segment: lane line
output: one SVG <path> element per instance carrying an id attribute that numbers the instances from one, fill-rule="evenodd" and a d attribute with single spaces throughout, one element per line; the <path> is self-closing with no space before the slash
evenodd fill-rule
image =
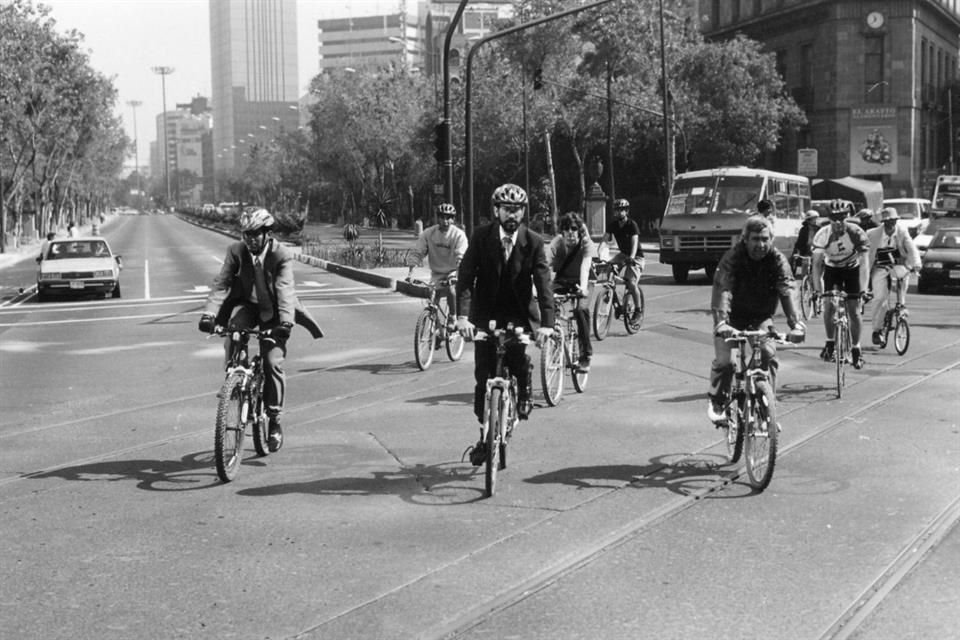
<path id="1" fill-rule="evenodd" d="M 151 297 L 150 292 L 149 269 L 149 260 L 145 259 L 144 262 L 144 299 L 149 301 Z"/>

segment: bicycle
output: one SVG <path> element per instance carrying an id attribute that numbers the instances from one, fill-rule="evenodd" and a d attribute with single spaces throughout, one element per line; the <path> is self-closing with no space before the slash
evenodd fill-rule
<path id="1" fill-rule="evenodd" d="M 486 497 L 491 497 L 495 494 L 498 471 L 507 468 L 507 444 L 519 420 L 518 408 L 518 398 L 519 388 L 516 378 L 508 371 L 504 358 L 508 347 L 513 344 L 530 344 L 530 337 L 520 327 L 514 328 L 511 322 L 505 329 L 496 329 L 496 321 L 490 320 L 489 331 L 477 331 L 474 336 L 475 341 L 496 339 L 496 375 L 487 379 L 486 387 L 484 417 L 481 438 L 486 448 L 485 473 L 485 489 Z"/>
<path id="2" fill-rule="evenodd" d="M 619 285 L 625 287 L 625 282 L 622 275 L 625 264 L 617 274 L 614 264 L 597 258 L 593 258 L 593 264 L 597 277 L 596 281 L 597 293 L 593 310 L 593 329 L 594 335 L 598 341 L 602 341 L 608 334 L 613 318 L 622 318 L 627 333 L 632 335 L 638 332 L 642 325 L 645 308 L 644 294 L 638 283 L 639 299 L 639 308 L 634 302 L 633 297 L 624 289 L 622 300 L 618 290 Z"/>
<path id="3" fill-rule="evenodd" d="M 834 353 L 834 360 L 836 368 L 836 380 L 837 398 L 841 398 L 846 379 L 846 364 L 852 364 L 852 340 L 848 315 L 846 310 L 845 301 L 851 298 L 858 298 L 858 304 L 863 304 L 861 295 L 851 295 L 835 289 L 829 292 L 824 292 L 820 297 L 834 299 L 834 328 L 835 332 Z"/>
<path id="4" fill-rule="evenodd" d="M 412 284 L 430 289 L 424 310 L 420 314 L 415 325 L 414 338 L 414 352 L 416 364 L 421 371 L 425 371 L 432 363 L 435 350 L 444 344 L 448 358 L 452 361 L 457 361 L 461 358 L 464 348 L 464 337 L 454 328 L 454 318 L 449 311 L 445 290 L 455 284 L 455 278 L 444 278 L 435 284 L 415 279 L 407 279 Z"/>
<path id="5" fill-rule="evenodd" d="M 562 396 L 564 369 L 569 369 L 575 390 L 581 393 L 585 390 L 589 373 L 579 368 L 580 354 L 579 332 L 573 310 L 579 299 L 580 294 L 554 293 L 556 315 L 556 322 L 553 335 L 545 341 L 541 350 L 541 380 L 545 398 L 549 406 L 556 406 Z"/>
<path id="6" fill-rule="evenodd" d="M 723 409 L 727 419 L 719 426 L 724 429 L 728 455 L 731 463 L 737 463 L 743 454 L 749 483 L 758 492 L 762 491 L 769 485 L 775 468 L 780 428 L 776 418 L 776 399 L 771 376 L 760 361 L 760 343 L 762 339 L 771 339 L 780 344 L 787 343 L 786 336 L 772 329 L 737 331 L 725 340 L 735 344 L 731 354 L 734 368 L 730 397 Z M 745 347 L 750 344 L 750 355 L 748 360 Z"/>
<path id="7" fill-rule="evenodd" d="M 218 326 L 211 335 L 229 336 L 231 340 L 227 360 L 225 378 L 218 395 L 219 400 L 216 419 L 214 439 L 214 455 L 217 474 L 224 483 L 232 481 L 237 476 L 241 463 L 243 444 L 247 427 L 251 428 L 255 450 L 260 457 L 270 454 L 268 446 L 268 420 L 263 400 L 264 371 L 261 354 L 249 357 L 248 344 L 250 336 L 261 338 L 269 337 L 270 330 L 242 329 L 228 330 Z"/>
<path id="8" fill-rule="evenodd" d="M 812 268 L 811 266 L 812 258 L 808 256 L 798 256 L 797 261 L 797 270 L 802 274 L 799 287 L 799 299 L 801 311 L 804 320 L 809 320 L 818 316 L 822 313 L 822 303 L 817 295 L 813 283 Z"/>
<path id="9" fill-rule="evenodd" d="M 888 342 L 889 332 L 894 332 L 894 347 L 897 354 L 901 356 L 905 354 L 910 344 L 910 328 L 908 318 L 909 313 L 906 305 L 900 302 L 902 293 L 907 285 L 907 277 L 909 273 L 905 267 L 899 266 L 899 270 L 896 266 L 888 272 L 889 295 L 896 298 L 895 306 L 887 308 L 884 316 L 883 323 L 879 330 L 880 336 L 879 348 L 885 348 Z"/>

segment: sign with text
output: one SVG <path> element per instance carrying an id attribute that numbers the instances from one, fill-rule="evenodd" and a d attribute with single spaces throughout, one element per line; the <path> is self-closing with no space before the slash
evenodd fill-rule
<path id="1" fill-rule="evenodd" d="M 809 177 L 817 176 L 818 170 L 818 153 L 816 149 L 804 148 L 806 149 L 798 149 L 798 155 L 797 174 Z"/>
<path id="2" fill-rule="evenodd" d="M 897 174 L 897 107 L 877 105 L 851 108 L 850 125 L 850 175 Z"/>

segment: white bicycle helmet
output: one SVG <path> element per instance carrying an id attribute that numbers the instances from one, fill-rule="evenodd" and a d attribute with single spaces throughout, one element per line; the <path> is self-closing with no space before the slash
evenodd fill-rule
<path id="1" fill-rule="evenodd" d="M 261 208 L 259 209 L 244 211 L 241 215 L 239 220 L 241 231 L 246 232 L 272 228 L 275 222 L 274 217 L 265 209 Z"/>
<path id="2" fill-rule="evenodd" d="M 526 192 L 520 187 L 511 183 L 506 183 L 497 188 L 493 193 L 491 200 L 494 206 L 501 204 L 507 204 L 525 206 L 529 203 Z"/>

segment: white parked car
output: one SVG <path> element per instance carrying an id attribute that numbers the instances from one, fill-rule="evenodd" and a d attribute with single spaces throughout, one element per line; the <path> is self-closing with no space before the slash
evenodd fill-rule
<path id="1" fill-rule="evenodd" d="M 931 201 L 927 199 L 913 198 L 894 198 L 883 200 L 883 207 L 892 207 L 896 209 L 900 218 L 897 224 L 905 229 L 909 232 L 910 236 L 916 238 L 926 225 L 930 218 Z"/>
<path id="2" fill-rule="evenodd" d="M 53 295 L 85 295 L 96 294 L 119 298 L 121 294 L 119 277 L 122 266 L 121 256 L 114 254 L 103 237 L 79 237 L 73 238 L 51 240 L 43 255 L 38 258 L 37 285 L 37 293 L 38 301 L 46 301 Z"/>

